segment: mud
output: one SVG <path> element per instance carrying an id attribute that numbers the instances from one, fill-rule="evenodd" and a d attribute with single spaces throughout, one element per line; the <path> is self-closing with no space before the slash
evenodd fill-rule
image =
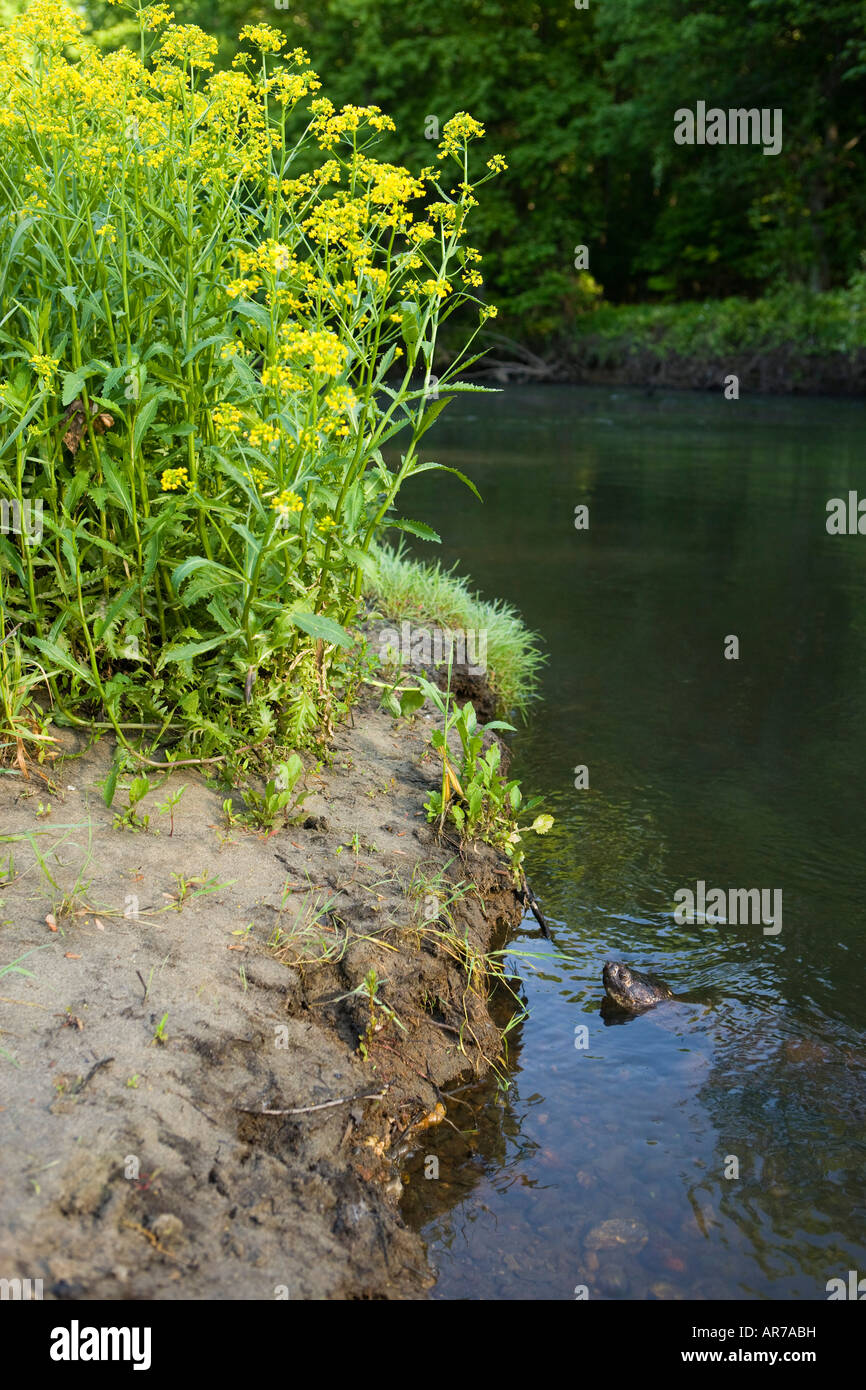
<path id="1" fill-rule="evenodd" d="M 454 931 L 480 952 L 498 945 L 522 912 L 502 863 L 492 850 L 437 841 L 421 807 L 439 772 L 427 745 L 433 721 L 428 706 L 413 721 L 395 720 L 370 699 L 335 736 L 328 763 L 308 767 L 304 824 L 258 831 L 225 822 L 223 796 L 193 769 L 181 769 L 140 804 L 148 830 L 115 829 L 113 816 L 127 801 L 124 781 L 109 811 L 97 784 L 109 771 L 114 749 L 107 737 L 88 747 L 74 735 L 62 735 L 65 755 L 44 770 L 52 785 L 7 772 L 0 776 L 0 837 L 31 835 L 0 846 L 0 1276 L 42 1279 L 45 1298 L 92 1299 L 421 1298 L 434 1281 L 421 1242 L 400 1217 L 401 1162 L 431 1124 L 448 1122 L 449 1087 L 491 1068 L 501 1045 L 484 990 L 470 990 L 462 965 L 423 924 L 432 900 L 418 885 L 439 871 L 477 887 L 453 906 Z M 156 808 L 186 783 L 173 823 Z M 376 971 L 373 1010 L 364 979 Z"/>

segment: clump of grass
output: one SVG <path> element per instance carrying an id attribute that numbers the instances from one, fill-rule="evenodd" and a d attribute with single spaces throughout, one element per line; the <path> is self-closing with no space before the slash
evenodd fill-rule
<path id="1" fill-rule="evenodd" d="M 487 631 L 487 679 L 497 698 L 501 713 L 516 710 L 525 718 L 531 701 L 537 698 L 540 667 L 546 659 L 539 649 L 540 636 L 528 629 L 517 611 L 503 600 L 487 601 L 471 589 L 471 580 L 456 573 L 456 566 L 445 570 L 440 561 L 425 562 L 412 559 L 400 549 L 377 545 L 372 552 L 375 565 L 366 582 L 366 594 L 389 620 L 412 619 L 422 623 L 463 630 Z"/>

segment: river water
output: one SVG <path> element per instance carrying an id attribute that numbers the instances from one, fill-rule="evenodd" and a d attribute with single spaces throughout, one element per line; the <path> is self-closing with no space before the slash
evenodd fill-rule
<path id="1" fill-rule="evenodd" d="M 460 564 L 487 595 L 507 598 L 546 639 L 542 699 L 512 743 L 515 773 L 557 819 L 551 834 L 533 842 L 527 870 L 555 937 L 546 944 L 530 917 L 511 944 L 530 1014 L 511 1036 L 508 1092 L 489 1080 L 466 1087 L 449 1102 L 448 1123 L 428 1132 L 408 1168 L 404 1213 L 425 1238 L 438 1279 L 432 1298 L 628 1298 L 825 1298 L 828 1279 L 866 1272 L 866 991 L 866 797 L 866 536 L 828 536 L 826 502 L 866 483 L 866 432 L 861 404 L 573 388 L 510 388 L 498 395 L 463 397 L 447 408 L 431 437 L 430 456 L 468 472 L 484 497 L 483 507 L 449 475 L 428 474 L 408 486 L 403 508 L 441 531 L 444 546 L 417 549 Z M 675 920 L 675 893 L 702 880 L 709 888 L 782 889 L 782 928 Z M 617 958 L 662 976 L 684 1000 L 616 1024 L 600 1016 L 602 964 Z M 575 506 L 589 507 L 589 529 L 575 530 Z M 739 639 L 739 659 L 725 658 L 731 635 Z M 574 786 L 580 766 L 588 768 L 588 788 Z"/>

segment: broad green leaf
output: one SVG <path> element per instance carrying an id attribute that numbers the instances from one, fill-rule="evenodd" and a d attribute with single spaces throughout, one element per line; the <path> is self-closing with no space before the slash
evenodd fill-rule
<path id="1" fill-rule="evenodd" d="M 157 670 L 162 669 L 167 663 L 176 663 L 189 660 L 226 643 L 242 635 L 243 630 L 239 628 L 228 634 L 221 632 L 214 637 L 196 642 L 189 642 L 177 645 L 172 645 L 163 650 L 157 663 Z"/>
<path id="2" fill-rule="evenodd" d="M 351 647 L 352 639 L 343 627 L 335 621 L 325 616 L 306 612 L 293 612 L 288 615 L 293 624 L 315 639 L 324 641 L 330 644 L 343 647 Z"/>
<path id="3" fill-rule="evenodd" d="M 155 396 L 146 401 L 137 412 L 133 429 L 133 450 L 136 454 L 140 448 L 142 440 L 154 418 L 159 406 L 159 397 Z"/>

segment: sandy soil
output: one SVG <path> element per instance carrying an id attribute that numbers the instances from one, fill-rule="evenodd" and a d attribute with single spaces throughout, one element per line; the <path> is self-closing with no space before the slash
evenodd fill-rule
<path id="1" fill-rule="evenodd" d="M 109 811 L 97 785 L 112 765 L 113 745 L 106 737 L 91 747 L 64 735 L 65 756 L 48 769 L 54 787 L 7 774 L 0 777 L 0 836 L 31 835 L 0 846 L 0 1275 L 43 1280 L 45 1297 L 131 1299 L 401 1298 L 422 1296 L 433 1281 L 420 1240 L 406 1228 L 399 1212 L 401 1158 L 449 1105 L 443 1091 L 471 1069 L 482 1074 L 497 1055 L 500 1042 L 483 994 L 467 989 L 467 974 L 428 932 L 419 931 L 426 903 L 407 889 L 450 862 L 447 876 L 479 886 L 454 907 L 455 927 L 479 951 L 498 944 L 522 911 L 495 854 L 438 843 L 420 808 L 438 770 L 427 748 L 432 716 L 425 708 L 413 722 L 395 721 L 372 701 L 335 735 L 330 764 L 308 772 L 304 822 L 261 833 L 224 821 L 222 799 L 193 769 L 178 770 L 139 808 L 151 818 L 146 832 L 114 828 L 114 814 L 127 800 L 122 784 Z M 172 827 L 156 806 L 186 782 Z M 357 992 L 371 968 L 377 973 L 377 1005 Z"/>

